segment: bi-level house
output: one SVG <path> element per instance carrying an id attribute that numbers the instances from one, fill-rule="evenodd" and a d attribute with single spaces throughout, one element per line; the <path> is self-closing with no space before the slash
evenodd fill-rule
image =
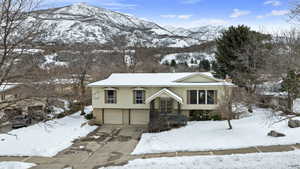
<path id="1" fill-rule="evenodd" d="M 230 88 L 235 85 L 228 81 L 214 78 L 212 74 L 208 72 L 202 73 L 196 72 L 198 73 L 117 73 L 113 74 L 107 79 L 93 83 L 89 85 L 92 89 L 93 114 L 99 124 L 122 124 L 126 125 L 145 124 L 149 123 L 151 119 L 151 113 L 172 114 L 181 114 L 188 117 L 194 113 L 212 112 L 217 109 L 224 99 L 225 87 Z"/>

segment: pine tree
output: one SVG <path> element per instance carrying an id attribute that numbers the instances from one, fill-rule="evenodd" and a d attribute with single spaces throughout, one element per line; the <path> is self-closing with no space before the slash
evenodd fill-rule
<path id="1" fill-rule="evenodd" d="M 192 58 L 190 62 L 192 64 L 194 64 L 194 59 Z"/>
<path id="2" fill-rule="evenodd" d="M 249 27 L 242 25 L 240 25 L 236 27 L 232 26 L 223 32 L 220 38 L 218 38 L 216 42 L 217 44 L 216 60 L 217 60 L 218 67 L 216 71 L 217 75 L 221 78 L 225 78 L 226 75 L 230 75 L 232 78 L 233 76 L 232 72 L 237 69 L 236 62 L 238 58 L 236 51 L 237 51 L 247 45 L 250 40 L 251 35 L 256 33 L 258 32 L 251 31 Z"/>
<path id="3" fill-rule="evenodd" d="M 172 58 L 170 66 L 175 68 L 177 65 L 176 61 L 173 59 Z"/>
<path id="4" fill-rule="evenodd" d="M 210 71 L 211 67 L 210 66 L 210 61 L 206 59 L 204 59 L 200 61 L 199 66 L 200 70 L 209 71 Z"/>

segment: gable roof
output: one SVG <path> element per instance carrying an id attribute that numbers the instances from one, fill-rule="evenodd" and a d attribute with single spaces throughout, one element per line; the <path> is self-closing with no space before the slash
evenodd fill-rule
<path id="1" fill-rule="evenodd" d="M 179 96 L 170 90 L 165 88 L 157 92 L 148 98 L 146 100 L 147 105 L 149 103 L 156 98 L 161 96 L 161 95 L 165 94 L 177 101 L 182 104 L 183 104 L 183 99 Z"/>
<path id="2" fill-rule="evenodd" d="M 114 73 L 108 78 L 104 80 L 96 82 L 89 84 L 90 87 L 130 87 L 134 86 L 145 87 L 165 87 L 186 86 L 224 86 L 222 85 L 231 86 L 235 86 L 231 83 L 226 82 L 223 80 L 217 79 L 213 77 L 213 75 L 209 72 L 194 72 L 192 73 Z M 210 79 L 214 79 L 215 82 L 202 82 L 196 83 L 182 82 L 178 82 L 182 79 L 190 77 L 195 75 L 199 75 Z"/>

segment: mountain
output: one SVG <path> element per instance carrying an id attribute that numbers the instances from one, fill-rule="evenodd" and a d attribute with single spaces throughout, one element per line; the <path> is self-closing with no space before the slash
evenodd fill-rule
<path id="1" fill-rule="evenodd" d="M 209 25 L 205 26 L 190 28 L 185 28 L 169 26 L 164 27 L 172 33 L 178 36 L 182 36 L 194 39 L 201 41 L 210 41 L 215 39 L 220 36 L 221 33 L 224 28 L 225 27 L 219 26 L 213 26 Z"/>
<path id="2" fill-rule="evenodd" d="M 173 32 L 154 23 L 147 21 L 128 15 L 112 11 L 107 9 L 91 6 L 84 3 L 77 3 L 72 5 L 58 8 L 52 8 L 43 10 L 35 11 L 28 20 L 30 21 L 40 19 L 43 26 L 44 34 L 38 38 L 38 42 L 49 43 L 82 43 L 115 44 L 121 41 L 126 43 L 127 46 L 133 46 L 135 45 L 151 47 L 186 47 L 201 43 L 201 39 L 197 38 L 194 36 L 179 34 L 177 32 Z"/>

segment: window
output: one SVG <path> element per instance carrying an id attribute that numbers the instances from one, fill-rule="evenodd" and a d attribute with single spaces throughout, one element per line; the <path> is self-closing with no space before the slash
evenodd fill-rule
<path id="1" fill-rule="evenodd" d="M 160 98 L 160 108 L 161 112 L 166 114 L 174 112 L 173 111 L 173 99 L 167 98 Z"/>
<path id="2" fill-rule="evenodd" d="M 105 90 L 105 103 L 108 104 L 116 104 L 117 102 L 116 92 L 118 91 L 114 90 Z"/>
<path id="3" fill-rule="evenodd" d="M 145 104 L 145 91 L 143 90 L 134 90 L 133 92 L 134 104 Z"/>
<path id="4" fill-rule="evenodd" d="M 217 102 L 217 91 L 215 90 L 208 90 L 207 93 L 207 104 L 216 104 Z"/>
<path id="5" fill-rule="evenodd" d="M 197 90 L 190 90 L 187 92 L 187 96 L 188 104 L 197 104 Z"/>
<path id="6" fill-rule="evenodd" d="M 217 104 L 217 90 L 188 90 L 187 93 L 187 103 L 190 104 Z"/>
<path id="7" fill-rule="evenodd" d="M 199 103 L 197 104 L 206 104 L 206 91 L 204 90 L 199 90 L 198 93 Z"/>

